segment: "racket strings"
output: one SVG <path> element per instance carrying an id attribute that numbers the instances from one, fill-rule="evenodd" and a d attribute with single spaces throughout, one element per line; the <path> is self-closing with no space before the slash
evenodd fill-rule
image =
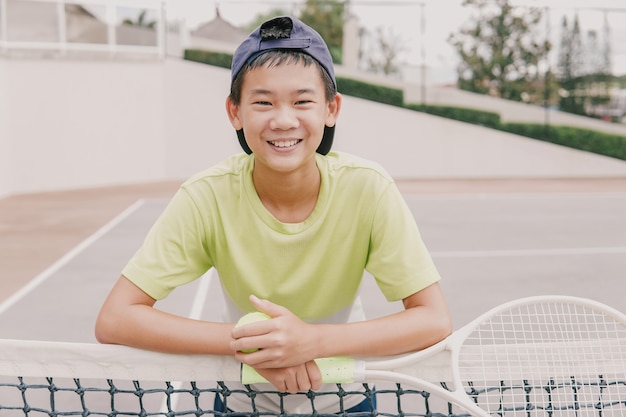
<path id="1" fill-rule="evenodd" d="M 535 413 L 541 410 L 548 413 L 573 412 L 578 416 L 591 412 L 595 414 L 626 416 L 626 404 L 623 400 L 626 394 L 626 328 L 622 322 L 601 311 L 595 311 L 592 307 L 564 302 L 548 302 L 517 306 L 497 314 L 479 325 L 466 339 L 459 352 L 459 372 L 466 392 L 487 412 L 499 414 L 511 412 Z"/>

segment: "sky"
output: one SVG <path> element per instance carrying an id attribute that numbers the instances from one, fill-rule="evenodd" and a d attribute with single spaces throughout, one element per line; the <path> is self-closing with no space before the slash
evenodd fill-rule
<path id="1" fill-rule="evenodd" d="M 379 27 L 390 32 L 406 46 L 407 50 L 402 56 L 403 60 L 411 65 L 418 66 L 422 64 L 422 50 L 433 82 L 452 82 L 456 79 L 455 70 L 458 60 L 456 53 L 447 40 L 450 34 L 457 31 L 468 22 L 471 16 L 471 8 L 462 7 L 463 0 L 350 0 L 350 6 L 353 14 L 357 16 L 360 25 L 372 30 Z M 626 74 L 626 41 L 626 29 L 622 23 L 626 17 L 626 2 L 622 0 L 511 0 L 513 5 L 547 8 L 548 24 L 542 24 L 542 35 L 549 31 L 549 36 L 556 50 L 558 46 L 563 14 L 571 18 L 578 13 L 583 34 L 592 29 L 602 33 L 604 15 L 606 11 L 612 33 L 613 69 L 617 75 Z M 274 0 L 268 1 L 234 0 L 207 1 L 197 0 L 168 0 L 165 2 L 168 19 L 184 19 L 187 26 L 193 29 L 201 23 L 212 20 L 218 5 L 222 18 L 236 25 L 246 25 L 261 13 L 266 13 L 275 8 L 291 10 L 298 4 L 302 4 L 305 0 Z M 422 37 L 421 16 L 422 9 L 425 24 Z"/>

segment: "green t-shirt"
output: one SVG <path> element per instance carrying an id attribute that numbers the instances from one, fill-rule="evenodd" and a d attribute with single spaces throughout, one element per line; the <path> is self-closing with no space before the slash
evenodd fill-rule
<path id="1" fill-rule="evenodd" d="M 316 206 L 305 222 L 285 224 L 279 221 L 264 207 L 255 190 L 252 180 L 253 155 L 238 154 L 186 181 L 181 187 L 147 236 L 144 243 L 123 271 L 123 275 L 155 299 L 162 299 L 175 288 L 198 278 L 213 266 L 217 270 L 223 287 L 230 300 L 243 313 L 254 310 L 248 299 L 250 294 L 266 298 L 287 308 L 304 320 L 319 321 L 349 307 L 355 301 L 364 271 L 371 273 L 386 298 L 391 301 L 400 300 L 438 281 L 439 275 L 422 241 L 413 217 L 391 177 L 378 165 L 344 153 L 332 152 L 325 156 L 317 155 L 317 164 L 321 174 L 321 188 Z"/>

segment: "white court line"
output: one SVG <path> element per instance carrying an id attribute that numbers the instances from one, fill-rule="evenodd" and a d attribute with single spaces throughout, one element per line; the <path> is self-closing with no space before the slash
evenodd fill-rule
<path id="1" fill-rule="evenodd" d="M 558 192 L 554 193 L 546 192 L 545 193 L 535 192 L 524 193 L 518 192 L 514 193 L 498 192 L 492 193 L 454 193 L 430 194 L 402 193 L 406 201 L 435 200 L 503 200 L 526 199 L 548 199 L 552 200 L 557 199 L 626 199 L 626 192 L 600 192 L 596 193 L 590 192 L 583 193 L 573 192 Z"/>
<path id="2" fill-rule="evenodd" d="M 430 251 L 432 258 L 478 258 L 501 257 L 559 256 L 584 255 L 609 254 L 626 254 L 626 246 L 616 247 L 561 248 L 533 249 L 493 250 L 470 250 L 448 251 Z M 568 193 L 492 193 L 476 194 L 439 194 L 421 195 L 409 194 L 404 196 L 407 201 L 448 200 L 502 200 L 525 199 L 547 199 L 551 200 L 558 199 L 626 199 L 626 193 L 617 192 L 603 193 Z"/>
<path id="3" fill-rule="evenodd" d="M 466 258 L 503 257 L 547 256 L 580 255 L 613 254 L 626 254 L 626 247 L 597 247 L 593 248 L 564 248 L 542 249 L 499 250 L 458 251 L 430 251 L 431 257 L 436 258 Z"/>
<path id="4" fill-rule="evenodd" d="M 90 236 L 81 242 L 75 247 L 68 252 L 49 267 L 43 271 L 19 290 L 2 303 L 0 303 L 0 315 L 17 303 L 43 283 L 50 277 L 83 251 L 115 227 L 143 205 L 146 200 L 140 199 L 126 209 Z"/>

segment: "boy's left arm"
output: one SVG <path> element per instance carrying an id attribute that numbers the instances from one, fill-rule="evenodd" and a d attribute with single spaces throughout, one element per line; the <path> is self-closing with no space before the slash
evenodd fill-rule
<path id="1" fill-rule="evenodd" d="M 233 330 L 231 348 L 236 351 L 261 346 L 261 351 L 250 354 L 236 353 L 237 359 L 256 368 L 284 368 L 306 363 L 317 358 L 337 356 L 384 356 L 401 354 L 424 349 L 442 340 L 450 334 L 452 329 L 448 307 L 439 284 L 435 283 L 403 299 L 405 309 L 400 312 L 366 321 L 341 324 L 309 324 L 302 321 L 285 308 L 264 300 L 250 299 L 258 309 L 270 315 L 274 320 L 270 320 L 266 323 L 256 323 L 252 326 Z"/>
<path id="2" fill-rule="evenodd" d="M 331 325 L 321 330 L 320 346 L 324 349 L 323 356 L 385 356 L 403 354 L 424 349 L 442 340 L 452 332 L 451 318 L 446 300 L 438 282 L 427 287 L 403 299 L 404 311 L 361 322 L 350 323 L 343 325 Z"/>

